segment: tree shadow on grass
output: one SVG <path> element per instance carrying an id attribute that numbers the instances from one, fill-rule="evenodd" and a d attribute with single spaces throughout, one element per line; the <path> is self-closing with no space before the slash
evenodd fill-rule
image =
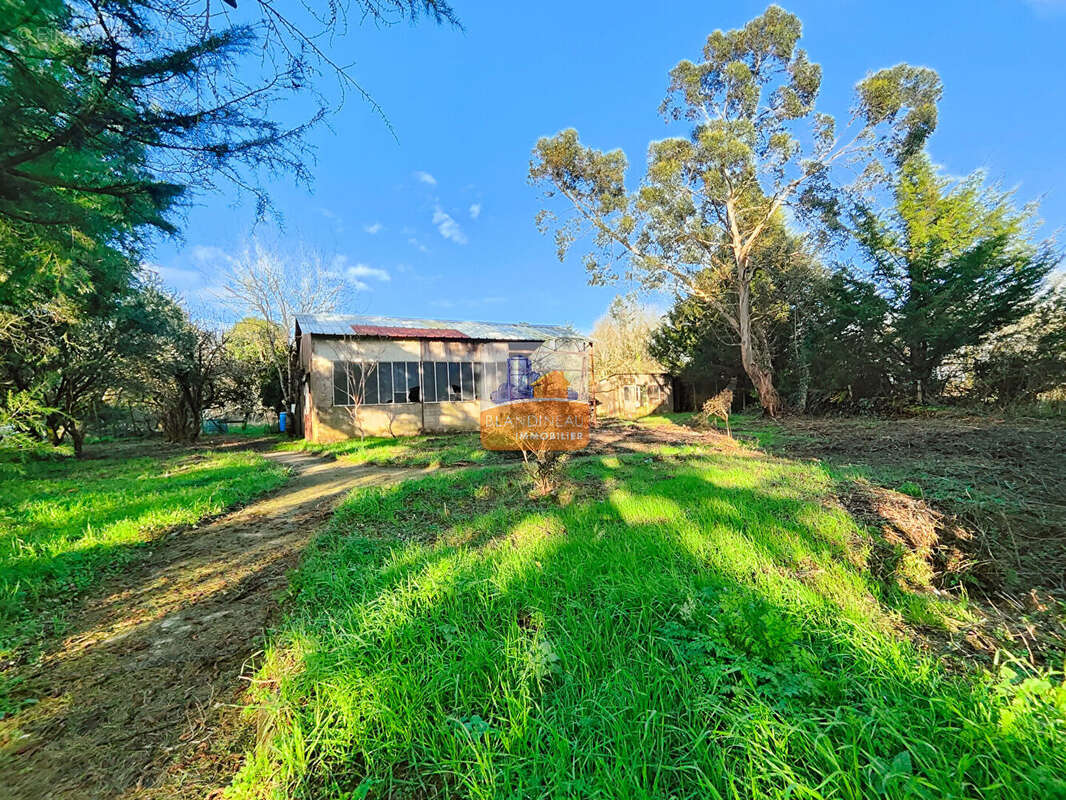
<path id="1" fill-rule="evenodd" d="M 356 497 L 314 548 L 294 582 L 294 608 L 275 654 L 297 644 L 303 663 L 281 682 L 282 724 L 243 773 L 245 787 L 270 775 L 284 787 L 324 798 L 370 789 L 372 796 L 411 795 L 677 797 L 845 796 L 1048 796 L 1063 787 L 1062 730 L 1024 712 L 1004 723 L 1003 704 L 980 679 L 951 677 L 890 634 L 889 613 L 872 597 L 872 587 L 847 557 L 848 520 L 806 498 L 790 496 L 777 473 L 739 487 L 709 468 L 679 463 L 648 470 L 624 464 L 614 469 L 582 466 L 584 480 L 596 475 L 605 485 L 602 499 L 569 505 L 531 504 L 499 477 L 437 479 Z M 436 533 L 390 541 L 384 531 Z"/>
<path id="2" fill-rule="evenodd" d="M 185 461 L 162 470 L 158 460 L 146 458 L 132 470 L 129 462 L 93 466 L 89 475 L 71 476 L 67 464 L 54 472 L 47 469 L 18 490 L 21 498 L 6 511 L 14 523 L 0 539 L 0 628 L 11 647 L 47 632 L 47 624 L 77 596 L 120 568 L 142 556 L 151 543 L 146 538 L 146 529 L 162 532 L 192 521 L 230 506 L 248 495 L 249 466 L 240 464 L 201 467 Z M 206 495 L 205 487 L 223 487 Z"/>
<path id="3" fill-rule="evenodd" d="M 81 598 L 64 641 L 52 643 L 39 664 L 21 669 L 13 700 L 17 706 L 23 698 L 37 701 L 0 723 L 0 780 L 6 797 L 40 797 L 45 786 L 50 797 L 115 797 L 130 792 L 166 797 L 203 795 L 232 776 L 249 741 L 216 740 L 246 686 L 240 678 L 261 644 L 260 635 L 275 613 L 289 573 L 314 529 L 330 516 L 335 499 L 349 490 L 358 476 L 371 478 L 377 471 L 333 468 L 314 475 L 300 474 L 281 493 L 245 509 L 151 543 L 151 555 Z"/>

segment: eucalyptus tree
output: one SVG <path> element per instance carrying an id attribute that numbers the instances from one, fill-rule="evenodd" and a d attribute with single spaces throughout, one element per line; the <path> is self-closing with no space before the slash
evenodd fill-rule
<path id="1" fill-rule="evenodd" d="M 752 317 L 752 282 L 764 265 L 755 258 L 757 245 L 787 206 L 807 220 L 839 206 L 833 188 L 867 192 L 921 147 L 936 125 L 941 83 L 934 70 L 902 64 L 872 73 L 857 83 L 851 120 L 839 130 L 834 118 L 816 108 L 823 72 L 799 46 L 801 20 L 777 6 L 772 6 L 740 29 L 710 33 L 699 61 L 684 60 L 671 70 L 667 95 L 659 110 L 670 121 L 690 125 L 689 134 L 650 143 L 646 171 L 636 189 L 626 187 L 627 158 L 621 150 L 605 152 L 583 145 L 573 128 L 537 142 L 530 165 L 530 181 L 545 189 L 546 200 L 562 194 L 572 211 L 564 220 L 545 207 L 537 218 L 543 230 L 553 226 L 560 259 L 584 232 L 594 239 L 584 261 L 593 284 L 626 277 L 654 289 L 666 289 L 707 302 L 736 333 L 742 364 L 758 393 L 765 413 L 775 415 L 780 407 L 772 365 Z M 858 176 L 845 185 L 830 179 L 845 168 Z"/>
<path id="2" fill-rule="evenodd" d="M 822 370 L 824 365 L 814 365 L 810 345 L 814 332 L 822 327 L 821 316 L 828 273 L 804 239 L 789 231 L 780 214 L 760 238 L 752 253 L 752 260 L 761 266 L 751 280 L 751 329 L 773 369 L 776 389 L 785 396 L 790 407 L 800 411 L 806 409 L 808 391 L 817 381 L 812 382 L 812 369 Z M 672 373 L 694 382 L 708 382 L 721 387 L 731 378 L 745 375 L 736 330 L 715 307 L 693 294 L 679 296 L 651 340 L 651 352 Z M 736 292 L 730 287 L 725 287 L 719 296 L 719 307 L 736 307 Z M 742 379 L 739 386 L 746 392 L 748 384 Z"/>

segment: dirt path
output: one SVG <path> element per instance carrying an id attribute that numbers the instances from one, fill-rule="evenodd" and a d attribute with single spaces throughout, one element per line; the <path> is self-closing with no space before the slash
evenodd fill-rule
<path id="1" fill-rule="evenodd" d="M 25 677 L 24 693 L 41 699 L 18 715 L 0 723 L 0 798 L 66 798 L 201 797 L 228 781 L 241 761 L 241 739 L 249 734 L 237 711 L 249 662 L 261 647 L 263 630 L 273 621 L 288 570 L 295 566 L 314 529 L 325 521 L 348 488 L 389 483 L 417 474 L 417 470 L 344 464 L 301 452 L 267 455 L 296 473 L 277 493 L 201 526 L 178 532 L 155 543 L 144 559 L 87 599 L 66 639 Z"/>

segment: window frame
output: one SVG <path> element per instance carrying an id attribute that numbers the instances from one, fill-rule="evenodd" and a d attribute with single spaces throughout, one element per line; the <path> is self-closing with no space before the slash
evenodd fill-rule
<path id="1" fill-rule="evenodd" d="M 450 402 L 448 398 L 449 392 L 449 377 L 448 362 L 438 361 L 432 362 L 434 366 L 435 378 L 435 392 L 433 402 L 437 403 L 446 402 Z"/>
<path id="2" fill-rule="evenodd" d="M 427 403 L 465 403 L 487 401 L 507 378 L 507 362 L 489 361 L 363 361 L 339 359 L 331 362 L 333 372 L 332 407 L 349 408 L 362 405 L 375 406 Z M 357 401 L 348 384 L 347 403 L 337 403 L 337 370 L 349 371 L 354 364 L 366 378 L 363 384 L 363 397 Z M 398 368 L 402 372 L 404 401 L 396 399 L 401 383 L 396 380 Z M 409 399 L 413 388 L 418 388 L 418 400 Z M 452 385 L 459 386 L 458 395 L 453 396 Z M 389 390 L 382 396 L 382 387 Z"/>
<path id="3" fill-rule="evenodd" d="M 354 398 L 349 379 L 349 365 L 356 362 L 341 359 L 332 361 L 331 407 L 352 407 L 359 404 L 351 402 Z M 339 368 L 344 376 L 344 383 L 343 394 L 349 402 L 345 403 L 337 403 L 338 389 L 337 377 Z"/>
<path id="4" fill-rule="evenodd" d="M 339 359 L 331 361 L 333 373 L 331 407 L 348 408 L 366 405 L 379 405 L 379 402 L 369 402 L 366 398 L 371 381 L 373 381 L 374 395 L 377 400 L 378 380 L 376 376 L 380 369 L 381 364 L 386 362 L 377 362 Z M 344 393 L 350 402 L 342 403 L 337 403 L 337 372 L 340 368 L 345 374 L 345 386 Z M 362 382 L 363 397 L 357 399 L 358 395 L 353 390 L 351 383 L 351 372 L 353 365 L 359 374 L 358 382 Z M 368 372 L 368 365 L 372 365 Z"/>
<path id="5" fill-rule="evenodd" d="M 488 400 L 491 394 L 498 387 L 490 383 L 495 363 L 472 360 L 460 361 L 427 361 L 419 362 L 422 370 L 422 393 L 420 403 L 464 403 Z M 459 386 L 458 396 L 453 396 L 452 386 Z"/>
<path id="6" fill-rule="evenodd" d="M 448 393 L 448 398 L 447 402 L 462 402 L 463 393 L 462 392 L 462 379 L 460 362 L 455 361 L 453 362 L 446 362 L 448 366 L 448 383 L 447 387 Z M 457 386 L 458 388 L 458 397 L 452 397 L 452 389 Z"/>

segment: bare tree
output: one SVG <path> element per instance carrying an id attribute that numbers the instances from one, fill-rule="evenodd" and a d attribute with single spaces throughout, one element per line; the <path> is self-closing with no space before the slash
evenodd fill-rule
<path id="1" fill-rule="evenodd" d="M 267 322 L 260 328 L 262 355 L 272 362 L 277 373 L 282 398 L 286 409 L 291 409 L 296 393 L 295 378 L 294 337 L 295 319 L 298 314 L 333 312 L 343 302 L 349 290 L 342 276 L 333 271 L 321 253 L 305 248 L 289 254 L 267 246 L 261 240 L 253 240 L 234 261 L 224 291 L 224 299 L 241 313 L 252 314 Z"/>
<path id="2" fill-rule="evenodd" d="M 737 334 L 743 367 L 757 390 L 764 413 L 774 417 L 781 406 L 770 357 L 752 320 L 753 284 L 764 267 L 756 253 L 772 231 L 785 225 L 787 208 L 811 222 L 816 231 L 837 231 L 840 204 L 882 186 L 888 172 L 919 151 L 936 125 L 936 105 L 942 89 L 938 75 L 930 69 L 902 64 L 870 74 L 856 85 L 855 103 L 849 125 L 838 132 L 834 118 L 816 109 L 822 71 L 798 45 L 801 33 L 800 19 L 775 5 L 740 29 L 710 34 L 698 63 L 683 59 L 670 73 L 669 91 L 660 109 L 668 121 L 689 124 L 689 136 L 664 138 L 649 145 L 646 176 L 635 190 L 626 187 L 627 159 L 621 150 L 605 152 L 582 145 L 574 128 L 537 141 L 529 171 L 530 182 L 543 188 L 546 200 L 559 195 L 569 201 L 570 211 L 560 218 L 547 206 L 537 216 L 543 230 L 553 229 L 561 260 L 582 234 L 592 234 L 593 244 L 584 261 L 592 284 L 601 284 L 623 277 L 638 281 L 648 290 L 666 289 L 707 302 Z"/>
<path id="3" fill-rule="evenodd" d="M 616 296 L 611 303 L 606 314 L 596 322 L 592 334 L 595 351 L 594 370 L 597 378 L 605 378 L 615 374 L 641 372 L 664 372 L 664 368 L 649 354 L 649 346 L 652 335 L 660 325 L 660 315 L 640 303 L 635 294 Z"/>

